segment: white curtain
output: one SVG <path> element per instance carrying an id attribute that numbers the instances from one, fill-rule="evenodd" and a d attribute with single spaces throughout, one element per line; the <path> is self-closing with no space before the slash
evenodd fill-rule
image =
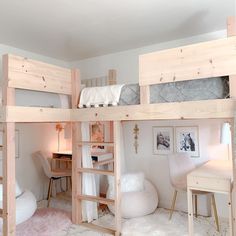
<path id="1" fill-rule="evenodd" d="M 97 204 L 96 202 L 88 201 L 82 201 L 82 217 L 83 221 L 87 221 L 90 222 L 94 220 L 94 219 L 98 219 Z M 87 173 L 83 173 L 82 178 L 82 193 L 85 195 L 89 195 L 96 196 L 96 188 L 95 175 L 93 174 Z M 93 165 L 91 155 L 91 150 L 90 146 L 84 145 L 82 148 L 82 159 L 83 167 L 86 168 L 93 168 Z M 85 141 L 90 141 L 90 139 L 89 122 L 83 122 L 81 126 L 82 136 L 82 140 Z"/>

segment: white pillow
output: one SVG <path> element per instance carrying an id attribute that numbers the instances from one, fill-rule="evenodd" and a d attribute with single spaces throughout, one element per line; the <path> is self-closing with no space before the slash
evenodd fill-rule
<path id="1" fill-rule="evenodd" d="M 16 191 L 15 189 L 16 198 L 21 195 L 23 191 L 22 191 L 17 182 L 16 180 Z M 4 185 L 0 184 L 0 201 L 3 201 L 3 186 Z"/>
<path id="2" fill-rule="evenodd" d="M 122 175 L 121 180 L 121 192 L 133 192 L 138 191 L 136 192 L 143 191 L 144 189 L 144 173 L 140 172 L 138 173 L 131 173 Z"/>

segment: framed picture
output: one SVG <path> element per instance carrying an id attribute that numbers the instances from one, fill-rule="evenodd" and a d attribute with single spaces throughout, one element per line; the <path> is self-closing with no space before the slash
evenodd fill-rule
<path id="1" fill-rule="evenodd" d="M 100 142 L 100 143 L 104 142 L 105 138 L 105 124 L 104 124 L 100 122 L 90 123 L 90 132 L 91 142 Z M 92 148 L 92 152 L 105 152 L 105 146 L 99 145 L 93 145 Z"/>
<path id="2" fill-rule="evenodd" d="M 173 153 L 173 127 L 153 127 L 153 152 L 154 154 L 165 155 L 172 153 Z"/>
<path id="3" fill-rule="evenodd" d="M 19 155 L 19 145 L 20 147 L 19 142 L 19 130 L 15 130 L 15 152 L 16 158 L 17 158 L 21 157 Z M 0 130 L 0 146 L 4 145 L 3 144 L 3 130 Z M 2 157 L 2 152 L 0 152 L 0 159 L 2 159 L 3 155 Z"/>
<path id="4" fill-rule="evenodd" d="M 176 127 L 175 129 L 176 147 L 176 152 L 181 153 L 188 153 L 192 156 L 194 157 L 198 157 L 199 155 L 199 145 L 198 128 L 197 126 L 195 127 Z"/>

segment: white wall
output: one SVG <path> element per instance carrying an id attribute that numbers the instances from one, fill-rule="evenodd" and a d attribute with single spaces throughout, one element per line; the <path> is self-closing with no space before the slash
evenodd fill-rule
<path id="1" fill-rule="evenodd" d="M 173 191 L 170 184 L 168 164 L 165 156 L 152 155 L 152 126 L 164 126 L 169 125 L 173 126 L 198 125 L 199 127 L 200 139 L 200 158 L 196 158 L 196 162 L 200 164 L 211 158 L 218 158 L 226 156 L 226 148 L 219 144 L 219 137 L 220 127 L 224 120 L 204 120 L 202 121 L 178 121 L 134 122 L 124 122 L 125 149 L 127 165 L 128 170 L 133 171 L 143 171 L 146 175 L 156 186 L 158 190 L 160 198 L 160 206 L 170 208 Z M 109 69 L 117 69 L 118 78 L 118 83 L 138 83 L 138 73 L 139 69 L 138 64 L 138 56 L 142 54 L 168 48 L 214 39 L 221 38 L 226 36 L 226 31 L 219 31 L 184 39 L 158 44 L 136 49 L 88 59 L 71 63 L 71 67 L 78 67 L 81 72 L 82 79 L 87 79 L 105 75 Z M 133 143 L 133 130 L 135 123 L 139 124 L 140 131 L 139 140 L 139 152 L 136 156 L 134 152 Z M 217 201 L 220 215 L 227 217 L 227 206 L 225 196 L 217 196 Z M 187 207 L 185 194 L 181 194 L 177 202 L 177 208 L 185 211 Z M 207 213 L 205 209 L 207 208 L 205 198 L 201 199 L 200 209 L 201 213 Z"/>
<path id="2" fill-rule="evenodd" d="M 138 63 L 138 55 L 160 50 L 180 46 L 203 41 L 225 37 L 227 32 L 224 29 L 223 31 L 219 31 L 193 37 L 171 41 L 159 44 L 156 44 L 145 47 L 121 52 L 88 59 L 79 61 L 72 62 L 70 67 L 79 68 L 80 70 L 82 79 L 87 79 L 106 75 L 109 69 L 117 69 L 117 78 L 119 83 L 138 83 L 138 74 L 139 70 Z"/>
<path id="3" fill-rule="evenodd" d="M 43 196 L 46 191 L 48 183 L 48 180 L 45 176 L 41 167 L 39 163 L 34 161 L 31 156 L 33 152 L 40 150 L 52 152 L 52 151 L 56 151 L 57 145 L 57 133 L 55 129 L 55 125 L 51 124 L 41 124 L 17 124 L 16 127 L 19 131 L 20 153 L 20 157 L 16 161 L 16 177 L 20 185 L 24 189 L 28 189 L 32 191 L 35 195 L 38 200 L 43 199 Z M 68 67 L 68 65 L 66 62 L 57 60 L 55 59 L 32 53 L 15 48 L 0 44 L 0 64 L 2 63 L 2 55 L 8 53 L 31 58 L 32 59 L 38 60 L 54 64 L 59 66 Z M 30 95 L 18 97 L 21 100 L 15 102 L 19 104 L 26 104 L 28 103 L 27 99 L 32 100 L 34 95 L 31 92 Z M 45 93 L 43 99 L 51 99 L 51 95 Z M 2 78 L 2 67 L 0 66 L 0 78 Z M 65 144 L 62 141 L 62 149 L 65 148 Z M 63 134 L 60 135 L 63 137 Z M 42 103 L 43 106 L 43 100 Z"/>

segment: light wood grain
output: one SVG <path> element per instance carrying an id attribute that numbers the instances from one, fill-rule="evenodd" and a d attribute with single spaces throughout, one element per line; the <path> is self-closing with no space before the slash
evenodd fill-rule
<path id="1" fill-rule="evenodd" d="M 109 199 L 101 197 L 92 196 L 86 195 L 80 195 L 77 197 L 81 200 L 90 201 L 97 202 L 103 204 L 109 204 L 114 205 L 114 201 L 113 199 Z"/>
<path id="2" fill-rule="evenodd" d="M 198 79 L 212 77 L 227 75 L 232 75 L 236 74 L 236 37 L 231 37 L 191 45 L 155 52 L 139 56 L 139 85 L 149 85 L 156 84 L 179 81 Z"/>
<path id="3" fill-rule="evenodd" d="M 3 236 L 14 236 L 16 231 L 16 213 L 15 190 L 15 123 L 4 123 L 3 126 L 3 180 L 2 178 L 3 184 L 3 209 L 2 213 L 3 217 Z M 7 87 L 7 83 L 9 62 L 8 58 L 4 55 L 3 60 L 3 105 L 8 105 L 15 106 L 15 89 L 9 88 Z"/>
<path id="4" fill-rule="evenodd" d="M 149 104 L 150 102 L 150 86 L 140 86 L 140 103 L 143 104 Z"/>
<path id="5" fill-rule="evenodd" d="M 121 165 L 120 161 L 121 157 L 121 129 L 122 129 L 120 121 L 116 121 L 113 123 L 114 129 L 114 140 L 115 144 L 114 149 L 114 161 L 115 187 L 115 220 L 116 230 L 115 235 L 118 236 L 121 234 L 121 191 L 120 187 L 121 183 Z"/>
<path id="6" fill-rule="evenodd" d="M 113 171 L 105 170 L 96 169 L 90 168 L 79 168 L 78 171 L 80 173 L 89 173 L 103 175 L 109 175 L 113 176 L 114 174 L 114 172 Z"/>
<path id="7" fill-rule="evenodd" d="M 37 61 L 22 57 L 13 55 L 7 55 L 9 63 L 8 68 L 8 87 L 32 90 L 41 91 L 71 95 L 71 71 L 68 69 Z"/>
<path id="8" fill-rule="evenodd" d="M 146 120 L 163 119 L 167 120 L 174 119 L 197 119 L 220 118 L 232 118 L 234 115 L 235 101 L 232 99 L 218 99 L 216 100 L 211 100 L 195 101 L 183 102 L 165 103 L 149 104 L 135 105 L 112 107 L 91 108 L 81 109 L 73 109 L 72 112 L 72 117 L 71 117 L 73 121 L 94 121 L 101 120 L 99 121 L 122 120 L 122 121 L 129 120 Z"/>
<path id="9" fill-rule="evenodd" d="M 107 227 L 99 226 L 101 225 L 96 225 L 92 223 L 89 223 L 83 222 L 81 225 L 91 229 L 95 231 L 99 231 L 107 234 L 115 235 L 115 230 Z"/>

